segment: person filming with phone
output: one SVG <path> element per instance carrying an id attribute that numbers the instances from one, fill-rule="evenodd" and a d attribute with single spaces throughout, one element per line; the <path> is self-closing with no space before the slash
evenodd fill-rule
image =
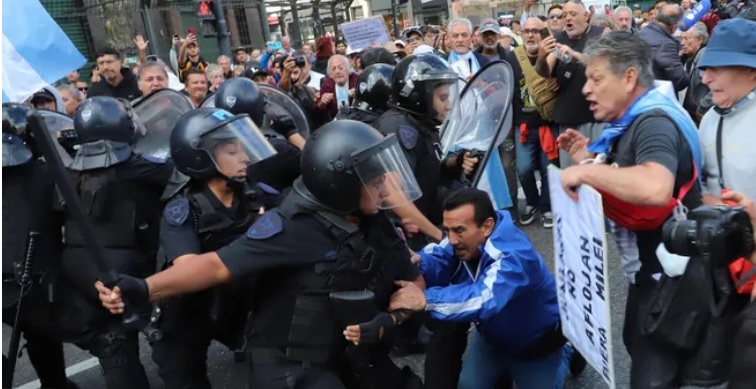
<path id="1" fill-rule="evenodd" d="M 182 43 L 178 56 L 179 78 L 183 84 L 186 80 L 186 72 L 193 68 L 199 70 L 204 73 L 209 63 L 200 56 L 200 48 L 197 42 L 196 36 L 194 28 L 189 28 L 187 37 Z"/>

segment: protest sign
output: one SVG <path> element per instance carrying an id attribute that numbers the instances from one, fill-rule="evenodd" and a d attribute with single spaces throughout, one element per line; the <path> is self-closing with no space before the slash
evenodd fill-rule
<path id="1" fill-rule="evenodd" d="M 368 18 L 342 24 L 338 27 L 342 32 L 344 37 L 351 49 L 355 50 L 359 50 L 375 46 L 381 46 L 390 41 L 384 21 L 380 15 L 376 17 Z"/>
<path id="2" fill-rule="evenodd" d="M 321 80 L 326 76 L 322 74 L 317 72 L 311 71 L 310 74 L 310 80 L 308 84 L 307 85 L 318 91 L 320 90 L 321 82 Z"/>
<path id="3" fill-rule="evenodd" d="M 601 195 L 594 189 L 584 184 L 578 188 L 578 201 L 573 201 L 566 193 L 561 184 L 562 170 L 549 165 L 548 176 L 554 225 L 553 232 L 554 238 L 557 291 L 563 333 L 588 362 L 604 379 L 611 388 L 615 388 L 614 369 L 612 346 L 609 290 L 607 286 L 608 275 L 607 246 L 602 201 Z"/>

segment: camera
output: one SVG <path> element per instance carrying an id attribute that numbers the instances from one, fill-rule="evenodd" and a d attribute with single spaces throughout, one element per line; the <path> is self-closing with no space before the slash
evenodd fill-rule
<path id="1" fill-rule="evenodd" d="M 754 241 L 753 228 L 750 217 L 743 207 L 732 207 L 724 205 L 702 206 L 689 212 L 687 220 L 670 220 L 665 223 L 662 229 L 663 241 L 667 250 L 671 253 L 690 257 L 707 256 L 712 261 L 712 265 L 719 268 L 728 266 L 732 261 L 742 257 L 749 257 L 754 250 Z"/>
<path id="2" fill-rule="evenodd" d="M 297 67 L 302 68 L 304 68 L 306 64 L 306 60 L 304 57 L 304 56 L 299 55 L 294 57 L 294 61 Z"/>

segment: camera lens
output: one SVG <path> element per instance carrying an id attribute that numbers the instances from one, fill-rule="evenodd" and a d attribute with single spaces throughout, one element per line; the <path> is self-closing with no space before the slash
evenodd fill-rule
<path id="1" fill-rule="evenodd" d="M 695 233 L 697 226 L 696 220 L 685 220 L 677 221 L 669 219 L 662 227 L 662 238 L 666 249 L 671 253 L 683 256 L 692 256 L 695 251 Z"/>

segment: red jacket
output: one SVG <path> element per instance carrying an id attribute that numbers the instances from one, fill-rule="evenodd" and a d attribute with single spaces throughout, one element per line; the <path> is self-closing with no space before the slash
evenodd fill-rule
<path id="1" fill-rule="evenodd" d="M 320 97 L 315 102 L 312 108 L 314 113 L 324 114 L 328 116 L 330 121 L 337 116 L 338 110 L 335 87 L 336 87 L 335 80 L 328 76 L 322 83 L 319 96 L 329 93 L 335 94 L 333 100 L 325 106 L 320 106 Z M 349 78 L 349 89 L 351 90 L 355 88 L 357 83 L 358 75 L 354 73 L 350 73 Z M 351 106 L 353 100 L 351 96 L 349 99 L 349 105 Z"/>

